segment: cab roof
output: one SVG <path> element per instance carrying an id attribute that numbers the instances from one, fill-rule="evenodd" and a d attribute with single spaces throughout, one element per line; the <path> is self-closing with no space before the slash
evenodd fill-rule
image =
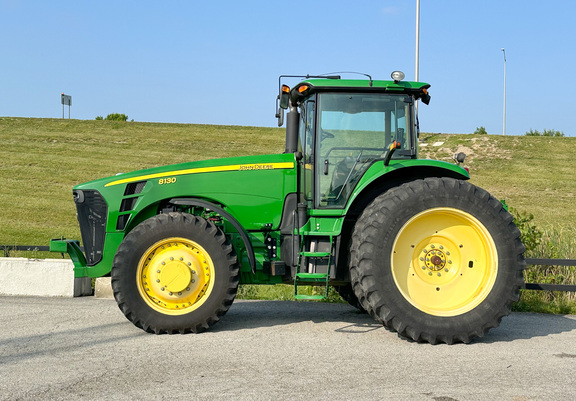
<path id="1" fill-rule="evenodd" d="M 421 97 L 428 96 L 427 89 L 432 85 L 422 82 L 382 80 L 372 80 L 364 79 L 360 80 L 348 79 L 307 79 L 297 84 L 291 91 L 291 97 L 293 102 L 297 102 L 310 95 L 316 92 L 373 92 L 401 94 L 407 94 L 414 95 L 417 99 Z"/>

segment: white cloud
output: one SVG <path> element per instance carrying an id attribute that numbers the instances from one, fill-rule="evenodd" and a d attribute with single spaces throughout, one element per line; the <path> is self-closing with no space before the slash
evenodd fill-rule
<path id="1" fill-rule="evenodd" d="M 387 7 L 383 7 L 381 10 L 382 14 L 385 15 L 397 15 L 398 13 L 398 8 L 393 6 L 389 6 Z"/>

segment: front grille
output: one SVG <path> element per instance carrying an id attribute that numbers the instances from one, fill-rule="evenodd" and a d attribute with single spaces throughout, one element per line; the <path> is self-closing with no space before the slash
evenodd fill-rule
<path id="1" fill-rule="evenodd" d="M 100 262 L 102 258 L 103 249 L 105 237 L 105 232 L 107 217 L 107 205 L 100 193 L 97 191 L 77 191 L 75 195 L 77 214 L 81 232 L 82 240 L 84 246 L 87 265 L 92 266 Z"/>
<path id="2" fill-rule="evenodd" d="M 129 198 L 123 199 L 121 203 L 120 210 L 118 211 L 122 212 L 131 211 L 134 207 L 138 198 L 134 197 L 135 198 Z"/>
<path id="3" fill-rule="evenodd" d="M 138 182 L 130 183 L 126 186 L 124 196 L 132 195 L 141 193 L 146 185 L 147 181 L 142 181 Z"/>

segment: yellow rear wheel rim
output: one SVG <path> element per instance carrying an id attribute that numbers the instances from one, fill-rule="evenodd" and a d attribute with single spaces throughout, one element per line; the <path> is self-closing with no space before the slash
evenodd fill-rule
<path id="1" fill-rule="evenodd" d="M 434 208 L 422 212 L 412 217 L 400 230 L 394 242 L 391 263 L 392 274 L 397 287 L 405 299 L 418 309 L 430 315 L 447 317 L 463 314 L 473 309 L 486 299 L 494 284 L 498 271 L 498 260 L 496 247 L 491 235 L 481 222 L 469 213 L 454 208 Z"/>
<path id="2" fill-rule="evenodd" d="M 186 238 L 174 237 L 156 242 L 144 253 L 139 262 L 137 270 L 137 282 L 140 295 L 150 307 L 161 313 L 169 315 L 180 315 L 188 313 L 200 307 L 209 297 L 214 285 L 215 270 L 212 260 L 207 252 L 197 243 Z"/>

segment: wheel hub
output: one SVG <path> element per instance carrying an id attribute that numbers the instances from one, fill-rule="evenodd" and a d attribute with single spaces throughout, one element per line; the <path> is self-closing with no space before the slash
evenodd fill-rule
<path id="1" fill-rule="evenodd" d="M 182 238 L 170 238 L 153 245 L 142 259 L 139 269 L 140 279 L 139 283 L 141 292 L 150 305 L 163 313 L 172 314 L 182 313 L 196 308 L 201 304 L 213 281 L 213 265 L 206 251 L 196 243 Z"/>
<path id="2" fill-rule="evenodd" d="M 453 262 L 449 259 L 450 252 L 445 249 L 443 245 L 435 244 L 430 244 L 421 251 L 422 255 L 420 259 L 424 264 L 424 268 L 429 270 L 433 272 L 437 272 L 447 268 L 446 266 Z"/>
<path id="3" fill-rule="evenodd" d="M 190 284 L 192 277 L 191 269 L 182 261 L 174 261 L 166 264 L 158 276 L 161 285 L 165 287 L 165 289 L 171 292 L 180 292 L 186 289 Z"/>
<path id="4" fill-rule="evenodd" d="M 495 280 L 498 268 L 496 247 L 490 233 L 475 217 L 459 209 L 447 208 L 434 208 L 423 211 L 409 219 L 399 231 L 393 245 L 393 252 L 391 257 L 392 271 L 395 282 L 403 296 L 415 307 L 430 314 L 438 316 L 456 316 L 472 309 L 487 297 Z"/>

